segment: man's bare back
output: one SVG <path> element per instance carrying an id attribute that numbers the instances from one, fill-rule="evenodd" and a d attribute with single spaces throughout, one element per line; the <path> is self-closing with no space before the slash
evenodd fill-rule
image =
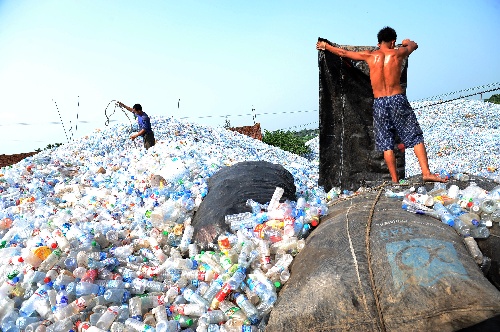
<path id="1" fill-rule="evenodd" d="M 368 64 L 370 71 L 370 78 L 373 94 L 375 99 L 374 106 L 377 98 L 393 96 L 404 93 L 400 83 L 401 69 L 403 60 L 419 47 L 415 42 L 408 39 L 403 40 L 401 47 L 396 48 L 396 32 L 391 27 L 386 27 L 381 30 L 377 36 L 379 41 L 378 45 L 379 49 L 371 52 L 367 51 L 355 52 L 336 47 L 323 41 L 318 41 L 316 45 L 316 49 L 321 50 L 326 50 L 341 57 L 345 57 L 357 61 L 364 61 Z M 421 130 L 415 117 L 415 126 L 418 130 L 411 132 L 412 137 L 419 140 L 412 141 L 408 139 L 410 145 L 415 142 L 413 147 L 422 171 L 422 177 L 424 181 L 446 182 L 447 180 L 441 178 L 437 175 L 430 172 L 425 146 L 423 140 L 419 143 Z M 393 149 L 384 147 L 384 158 L 387 164 L 393 182 L 398 182 L 398 178 L 396 170 L 396 161 Z M 381 146 L 393 143 L 389 139 L 381 145 Z M 389 128 L 383 128 L 385 132 Z M 405 128 L 405 132 L 411 131 Z M 407 103 L 406 96 L 404 97 Z"/>
<path id="2" fill-rule="evenodd" d="M 381 49 L 372 52 L 370 57 L 366 61 L 370 69 L 370 77 L 373 93 L 375 98 L 389 96 L 402 93 L 403 91 L 400 84 L 401 66 L 404 58 L 399 55 L 397 50 L 393 49 Z"/>
<path id="3" fill-rule="evenodd" d="M 406 38 L 402 43 L 402 47 L 395 48 L 395 41 L 378 43 L 379 49 L 371 52 L 366 51 L 356 52 L 346 50 L 332 46 L 323 41 L 317 42 L 317 49 L 327 50 L 342 57 L 346 57 L 355 60 L 367 62 L 370 69 L 370 79 L 374 97 L 377 98 L 399 94 L 403 92 L 400 84 L 401 68 L 403 59 L 411 54 L 414 50 L 418 48 L 418 44 Z"/>

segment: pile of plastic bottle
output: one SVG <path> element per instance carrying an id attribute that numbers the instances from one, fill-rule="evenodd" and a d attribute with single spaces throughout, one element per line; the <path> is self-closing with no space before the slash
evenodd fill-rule
<path id="1" fill-rule="evenodd" d="M 12 166 L 0 169 L 0 327 L 3 332 L 28 331 L 254 331 L 262 329 L 284 283 L 288 280 L 291 261 L 304 245 L 304 239 L 327 211 L 325 192 L 317 184 L 317 166 L 305 159 L 234 132 L 196 125 L 167 118 L 153 118 L 152 123 L 158 142 L 153 148 L 144 151 L 141 140 L 130 142 L 130 125 L 119 124 L 50 151 L 43 151 Z M 247 204 L 253 211 L 225 217 L 231 231 L 220 235 L 212 251 L 201 251 L 193 239 L 192 217 L 207 193 L 207 180 L 220 169 L 243 160 L 264 160 L 283 165 L 294 176 L 298 200 L 279 202 L 283 190 L 278 188 L 267 204 L 262 205 L 250 199 Z"/>
<path id="2" fill-rule="evenodd" d="M 479 238 L 482 239 L 487 238 L 491 235 L 489 229 L 496 223 L 500 223 L 500 186 L 495 187 L 489 192 L 481 188 L 474 182 L 470 182 L 468 186 L 462 190 L 455 184 L 448 185 L 444 183 L 436 183 L 433 189 L 428 192 L 425 187 L 420 187 L 416 189 L 412 187 L 404 191 L 396 192 L 390 189 L 386 189 L 385 196 L 402 199 L 402 208 L 407 211 L 412 213 L 430 216 L 454 228 L 457 233 L 464 238 L 464 242 L 478 265 L 482 267 L 490 265 L 490 259 L 484 256 L 479 248 L 475 239 Z M 457 178 L 468 180 L 467 175 L 461 173 L 453 175 Z"/>
<path id="3" fill-rule="evenodd" d="M 436 101 L 420 102 L 411 102 L 423 132 L 431 170 L 446 170 L 451 173 L 458 173 L 463 172 L 487 178 L 500 184 L 500 105 L 476 100 L 463 99 L 440 104 Z M 421 174 L 419 163 L 412 149 L 405 149 L 405 177 Z M 319 138 L 315 137 L 306 143 L 312 150 L 311 157 L 314 161 L 319 159 Z"/>
<path id="4" fill-rule="evenodd" d="M 443 103 L 438 101 L 414 102 L 410 103 L 414 109 L 423 132 L 431 170 L 446 170 L 451 173 L 457 173 L 462 172 L 487 178 L 500 183 L 500 105 L 478 100 L 461 99 Z M 421 174 L 420 167 L 412 149 L 406 149 L 405 158 L 406 177 Z"/>

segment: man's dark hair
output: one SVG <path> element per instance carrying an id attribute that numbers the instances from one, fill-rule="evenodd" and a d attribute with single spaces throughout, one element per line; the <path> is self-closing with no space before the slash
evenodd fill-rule
<path id="1" fill-rule="evenodd" d="M 133 109 L 140 111 L 142 111 L 142 106 L 139 104 L 135 104 L 133 107 Z"/>
<path id="2" fill-rule="evenodd" d="M 397 39 L 397 35 L 395 30 L 390 27 L 386 26 L 379 31 L 377 35 L 378 41 L 378 43 L 385 42 L 390 42 Z"/>

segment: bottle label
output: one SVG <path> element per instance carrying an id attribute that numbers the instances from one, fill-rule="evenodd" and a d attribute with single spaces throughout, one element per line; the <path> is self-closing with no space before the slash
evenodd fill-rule
<path id="1" fill-rule="evenodd" d="M 42 260 L 44 260 L 50 255 L 52 251 L 48 247 L 44 246 L 39 246 L 41 247 L 37 247 L 33 252 L 33 254 L 37 257 Z"/>
<path id="2" fill-rule="evenodd" d="M 80 311 L 86 308 L 86 300 L 83 298 L 82 297 L 78 298 L 75 302 L 75 304 L 79 311 Z"/>
<path id="3" fill-rule="evenodd" d="M 264 227 L 265 229 L 265 224 L 259 224 L 255 226 L 254 230 L 254 234 L 259 238 L 264 238 L 263 233 Z"/>
<path id="4" fill-rule="evenodd" d="M 234 315 L 239 311 L 240 311 L 240 308 L 236 306 L 235 307 L 231 307 L 227 310 L 224 312 L 227 317 L 232 318 L 233 318 Z"/>
<path id="5" fill-rule="evenodd" d="M 227 283 L 225 283 L 216 295 L 215 298 L 220 302 L 224 300 L 231 291 L 231 288 L 229 284 Z"/>

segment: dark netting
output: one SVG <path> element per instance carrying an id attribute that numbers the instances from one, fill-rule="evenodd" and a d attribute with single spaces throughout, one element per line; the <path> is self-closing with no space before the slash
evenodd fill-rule
<path id="1" fill-rule="evenodd" d="M 333 187 L 340 187 L 344 189 L 356 190 L 362 185 L 372 185 L 387 180 L 391 180 L 382 152 L 375 151 L 372 108 L 373 104 L 373 95 L 370 83 L 369 70 L 366 62 L 341 58 L 329 52 L 319 51 L 319 126 L 320 130 L 319 141 L 319 183 L 328 191 Z M 405 155 L 395 147 L 398 177 L 403 179 L 405 175 Z M 401 85 L 406 92 L 407 72 L 407 61 L 405 60 L 402 68 Z M 355 46 L 340 46 L 345 49 L 355 51 L 372 50 L 376 47 Z M 325 41 L 334 46 L 338 46 L 320 37 L 320 41 Z M 396 138 L 396 145 L 400 143 L 400 138 Z"/>

